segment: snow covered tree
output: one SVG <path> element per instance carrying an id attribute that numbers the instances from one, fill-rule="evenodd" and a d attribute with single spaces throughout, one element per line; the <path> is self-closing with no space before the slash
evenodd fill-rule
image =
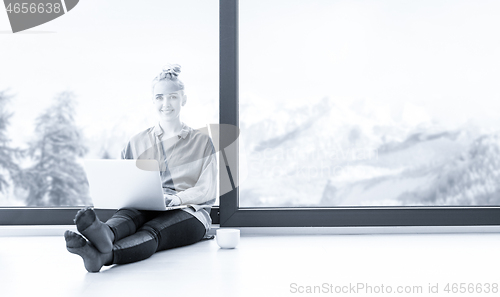
<path id="1" fill-rule="evenodd" d="M 9 142 L 11 141 L 7 135 L 7 129 L 9 125 L 10 118 L 12 114 L 6 111 L 6 105 L 10 98 L 4 91 L 0 91 L 0 192 L 5 192 L 9 186 L 9 177 L 16 182 L 19 172 L 19 165 L 15 162 L 15 158 L 21 155 L 21 150 L 9 147 Z"/>
<path id="2" fill-rule="evenodd" d="M 29 154 L 34 164 L 23 171 L 24 188 L 28 189 L 28 195 L 26 199 L 27 206 L 72 206 L 89 205 L 91 201 L 88 192 L 88 186 L 84 170 L 78 163 L 77 159 L 84 156 L 88 152 L 79 129 L 75 124 L 74 119 L 75 111 L 74 107 L 75 103 L 74 96 L 71 92 L 63 92 L 56 96 L 54 104 L 36 119 L 35 138 L 29 145 Z"/>

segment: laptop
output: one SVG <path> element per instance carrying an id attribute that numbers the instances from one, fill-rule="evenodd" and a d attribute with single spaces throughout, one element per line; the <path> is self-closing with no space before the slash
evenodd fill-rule
<path id="1" fill-rule="evenodd" d="M 163 192 L 158 163 L 156 160 L 114 160 L 86 159 L 84 162 L 84 167 L 89 185 L 90 194 L 95 208 L 109 209 L 132 208 L 143 210 L 150 210 L 163 211 L 188 207 L 187 205 L 183 205 L 170 207 L 166 207 Z"/>

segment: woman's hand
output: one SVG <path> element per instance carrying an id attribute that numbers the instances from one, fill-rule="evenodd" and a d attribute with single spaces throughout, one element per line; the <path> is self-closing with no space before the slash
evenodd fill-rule
<path id="1" fill-rule="evenodd" d="M 177 206 L 181 204 L 181 201 L 179 197 L 175 195 L 165 194 L 164 193 L 165 203 L 166 207 Z"/>

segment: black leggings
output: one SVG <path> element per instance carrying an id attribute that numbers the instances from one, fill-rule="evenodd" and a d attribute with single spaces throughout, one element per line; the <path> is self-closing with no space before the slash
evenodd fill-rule
<path id="1" fill-rule="evenodd" d="M 158 251 L 188 245 L 200 241 L 204 236 L 206 231 L 204 226 L 200 221 L 190 214 L 182 210 L 162 211 L 147 211 L 125 208 L 117 211 L 106 223 L 111 229 L 115 236 L 113 251 L 113 260 L 111 264 L 124 264 L 143 260 L 149 257 Z"/>

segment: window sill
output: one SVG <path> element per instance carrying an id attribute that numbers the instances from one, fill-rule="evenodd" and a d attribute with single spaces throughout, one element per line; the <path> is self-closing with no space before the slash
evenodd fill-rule
<path id="1" fill-rule="evenodd" d="M 359 235 L 382 234 L 443 234 L 450 233 L 454 234 L 467 233 L 500 233 L 500 226 L 408 226 L 394 227 L 389 227 L 239 227 L 242 236 L 269 236 L 292 235 Z M 25 225 L 21 226 L 0 226 L 0 237 L 35 236 L 62 236 L 66 230 L 77 231 L 75 225 Z M 219 224 L 213 224 L 209 234 L 213 235 L 220 226 Z"/>

